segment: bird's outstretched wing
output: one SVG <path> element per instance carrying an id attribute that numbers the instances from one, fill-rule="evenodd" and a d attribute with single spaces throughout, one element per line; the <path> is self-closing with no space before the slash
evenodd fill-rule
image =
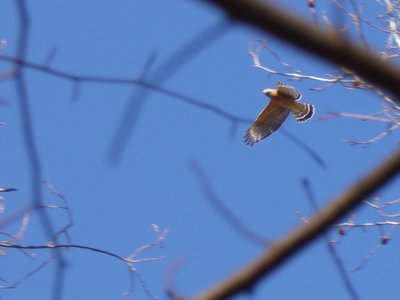
<path id="1" fill-rule="evenodd" d="M 244 141 L 247 145 L 252 146 L 256 143 L 265 138 L 271 134 L 279 128 L 288 116 L 291 110 L 276 104 L 275 100 L 271 100 L 271 101 L 264 109 L 259 115 L 255 121 L 249 129 L 244 137 Z"/>

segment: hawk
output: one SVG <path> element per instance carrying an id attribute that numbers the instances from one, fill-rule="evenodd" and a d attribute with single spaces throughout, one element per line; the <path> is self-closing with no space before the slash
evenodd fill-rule
<path id="1" fill-rule="evenodd" d="M 270 98 L 270 102 L 263 110 L 249 129 L 244 137 L 244 141 L 247 145 L 251 146 L 263 139 L 267 137 L 279 128 L 283 123 L 291 112 L 297 121 L 300 123 L 304 122 L 312 118 L 314 111 L 314 106 L 309 104 L 298 102 L 302 96 L 297 89 L 291 86 L 283 85 L 280 81 L 276 85 L 276 89 L 266 89 L 262 91 L 266 96 Z"/>

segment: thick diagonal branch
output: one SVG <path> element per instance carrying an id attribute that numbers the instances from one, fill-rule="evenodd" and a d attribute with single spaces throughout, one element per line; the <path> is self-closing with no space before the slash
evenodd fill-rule
<path id="1" fill-rule="evenodd" d="M 307 223 L 299 227 L 272 246 L 261 256 L 225 280 L 208 290 L 193 298 L 199 300 L 217 300 L 226 299 L 238 293 L 251 290 L 259 280 L 271 274 L 273 270 L 282 264 L 321 234 L 342 216 L 354 208 L 365 199 L 392 179 L 400 170 L 400 150 L 397 150 L 391 157 L 383 162 L 339 196 L 333 200 Z"/>
<path id="2" fill-rule="evenodd" d="M 346 67 L 350 72 L 354 72 L 368 81 L 385 89 L 398 98 L 400 98 L 400 71 L 398 67 L 385 61 L 377 54 L 349 40 L 342 34 L 336 31 L 316 27 L 313 23 L 304 20 L 288 12 L 264 1 L 254 0 L 209 0 L 207 1 L 220 7 L 224 10 L 234 19 L 243 21 L 264 31 L 272 34 L 280 38 L 312 53 L 339 66 Z"/>

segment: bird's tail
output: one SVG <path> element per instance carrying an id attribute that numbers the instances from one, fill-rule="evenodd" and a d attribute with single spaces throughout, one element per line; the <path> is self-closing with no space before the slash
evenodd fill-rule
<path id="1" fill-rule="evenodd" d="M 304 103 L 296 103 L 297 108 L 296 110 L 292 110 L 292 112 L 297 121 L 300 123 L 304 122 L 310 119 L 314 114 L 315 109 L 313 105 Z"/>

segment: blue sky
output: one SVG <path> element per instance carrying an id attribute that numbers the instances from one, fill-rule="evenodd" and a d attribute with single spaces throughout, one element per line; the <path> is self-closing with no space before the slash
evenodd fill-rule
<path id="1" fill-rule="evenodd" d="M 381 111 L 381 100 L 368 91 L 348 90 L 335 86 L 321 92 L 312 91 L 319 83 L 310 81 L 290 82 L 285 77 L 269 75 L 253 67 L 248 52 L 249 43 L 261 38 L 286 61 L 304 73 L 322 76 L 332 70 L 332 66 L 266 34 L 240 24 L 234 25 L 162 83 L 162 87 L 190 96 L 241 118 L 254 119 L 268 101 L 261 91 L 279 80 L 295 86 L 302 92 L 304 101 L 316 106 L 316 116 L 300 126 L 291 118 L 282 126 L 308 145 L 324 159 L 327 168 L 322 168 L 301 148 L 279 132 L 251 148 L 245 145 L 242 138 L 249 124 L 240 123 L 233 132 L 229 121 L 211 112 L 154 91 L 145 100 L 122 157 L 117 164 L 108 162 L 107 154 L 113 146 L 113 139 L 124 112 L 139 86 L 81 82 L 78 97 L 74 97 L 74 84 L 70 81 L 33 70 L 25 69 L 32 114 L 34 135 L 43 169 L 42 180 L 49 180 L 68 200 L 75 221 L 70 233 L 74 244 L 87 245 L 127 256 L 139 247 L 154 240 L 151 224 L 171 229 L 163 248 L 150 249 L 143 257 L 165 257 L 162 261 L 144 262 L 135 266 L 153 294 L 165 300 L 165 279 L 168 269 L 179 259 L 185 262 L 173 280 L 183 295 L 193 295 L 227 276 L 261 253 L 262 249 L 243 238 L 209 205 L 188 162 L 194 159 L 202 165 L 219 197 L 248 228 L 274 241 L 301 223 L 295 211 L 299 208 L 307 217 L 312 211 L 300 182 L 303 177 L 309 178 L 320 206 L 343 190 L 397 147 L 397 132 L 366 148 L 344 144 L 343 139 L 366 140 L 385 130 L 384 124 L 341 118 L 319 119 L 330 112 L 344 112 L 369 114 Z M 30 37 L 26 60 L 42 65 L 53 50 L 55 54 L 50 67 L 75 74 L 133 79 L 138 78 L 152 53 L 156 53 L 155 61 L 148 74 L 150 82 L 155 71 L 189 40 L 204 30 L 221 21 L 224 15 L 212 7 L 197 1 L 58 1 L 36 0 L 27 2 L 31 18 Z M 240 296 L 236 299 L 346 299 L 347 294 L 322 241 L 317 241 L 257 286 L 252 296 Z M 1 80 L 0 85 L 0 120 L 7 123 L 0 128 L 1 152 L 0 187 L 16 187 L 20 191 L 5 195 L 6 216 L 32 202 L 28 166 L 13 80 Z M 115 259 L 95 253 L 75 249 L 65 252 L 67 264 L 64 299 L 122 299 L 129 280 L 125 266 Z M 363 270 L 349 275 L 363 300 L 376 299 L 384 292 L 387 299 L 395 299 L 397 276 L 400 262 L 395 252 L 399 241 L 395 233 L 392 241 L 375 255 Z M 379 232 L 375 227 L 366 231 L 354 230 L 337 247 L 347 269 L 355 267 L 378 242 Z M 50 299 L 54 265 L 49 265 L 15 289 L 0 291 L 1 299 Z M 11 284 L 44 261 L 51 252 L 36 250 L 34 261 L 18 251 L 12 250 L 0 258 L 3 266 L 0 275 Z M 18 24 L 15 1 L 1 1 L 0 37 L 9 43 L 3 52 L 6 56 L 15 56 Z M 32 215 L 22 244 L 46 244 L 47 240 L 35 214 Z M 398 198 L 398 180 L 378 194 L 388 201 Z M 310 17 L 303 1 L 281 3 L 306 18 Z M 357 220 L 374 221 L 378 219 L 375 212 L 363 206 L 357 213 Z M 50 210 L 49 214 L 56 226 L 63 226 L 67 219 L 63 210 Z M 269 67 L 282 70 L 281 65 L 265 51 L 261 61 Z M 60 204 L 43 185 L 44 203 Z M 144 300 L 147 296 L 137 281 L 133 298 Z M 386 42 L 381 35 L 372 35 L 371 43 L 378 46 Z M 13 234 L 20 225 L 15 222 L 3 231 Z M 0 62 L 1 72 L 11 69 L 12 65 Z M 327 5 L 328 14 L 334 11 Z"/>

